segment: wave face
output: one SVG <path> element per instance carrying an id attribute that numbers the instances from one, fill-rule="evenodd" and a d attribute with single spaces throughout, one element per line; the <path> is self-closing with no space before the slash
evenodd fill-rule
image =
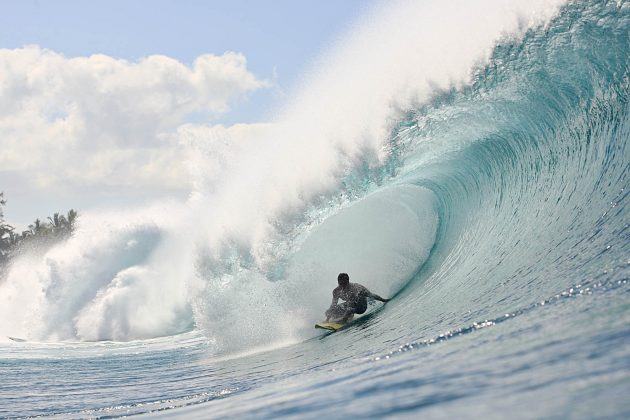
<path id="1" fill-rule="evenodd" d="M 332 56 L 330 68 L 303 89 L 263 139 L 215 131 L 212 145 L 192 144 L 198 187 L 189 203 L 142 210 L 136 215 L 91 215 L 71 240 L 41 256 L 25 256 L 15 263 L 0 289 L 0 332 L 9 335 L 67 344 L 8 344 L 0 370 L 7 384 L 0 397 L 24 393 L 19 406 L 0 405 L 1 415 L 71 413 L 88 416 L 135 414 L 187 406 L 164 414 L 191 417 L 238 415 L 246 417 L 315 416 L 343 413 L 363 415 L 495 416 L 520 410 L 523 417 L 622 417 L 629 413 L 623 399 L 628 389 L 628 279 L 630 272 L 628 191 L 630 123 L 630 4 L 622 1 L 594 1 L 554 5 L 515 2 L 509 10 L 490 1 L 454 8 L 430 2 L 421 6 L 404 3 L 391 11 L 378 9 L 383 25 L 396 24 L 392 37 L 379 41 L 369 34 L 383 34 L 382 26 L 361 28 Z M 312 325 L 328 305 L 337 273 L 342 271 L 392 301 L 346 331 L 315 339 Z M 83 386 L 91 396 L 80 403 L 60 390 L 54 406 L 33 394 L 33 388 L 51 392 L 47 384 L 61 371 L 68 375 L 63 387 Z M 403 29 L 399 17 L 423 16 L 428 25 Z M 489 7 L 486 19 L 470 19 L 471 9 Z M 102 391 L 122 379 L 127 381 L 123 391 Z M 376 66 L 362 78 L 356 66 Z M 209 160 L 219 163 L 219 171 L 202 166 Z M 449 25 L 428 22 L 449 15 Z M 52 368 L 39 362 L 47 357 L 57 362 Z M 20 364 L 20 378 L 10 370 Z"/>
<path id="2" fill-rule="evenodd" d="M 409 182 L 432 189 L 440 203 L 441 234 L 433 256 L 435 270 L 425 282 L 416 282 L 411 289 L 439 295 L 455 310 L 474 309 L 479 315 L 505 312 L 537 302 L 578 284 L 610 286 L 627 278 L 627 196 L 629 120 L 628 93 L 628 4 L 597 2 L 589 5 L 579 3 L 568 7 L 545 31 L 529 31 L 520 42 L 500 44 L 495 48 L 489 65 L 478 71 L 472 84 L 461 91 L 452 91 L 410 114 L 407 125 L 398 131 L 394 140 L 403 161 L 396 178 L 398 182 Z M 606 48 L 597 47 L 597 42 L 606 43 Z"/>

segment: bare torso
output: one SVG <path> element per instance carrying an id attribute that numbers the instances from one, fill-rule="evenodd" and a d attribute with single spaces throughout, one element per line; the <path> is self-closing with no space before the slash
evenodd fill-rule
<path id="1" fill-rule="evenodd" d="M 343 288 L 339 286 L 333 290 L 333 298 L 337 298 L 349 303 L 351 305 L 356 307 L 359 306 L 365 306 L 367 303 L 367 298 L 371 295 L 368 289 L 362 285 L 357 283 L 349 283 L 347 287 Z"/>

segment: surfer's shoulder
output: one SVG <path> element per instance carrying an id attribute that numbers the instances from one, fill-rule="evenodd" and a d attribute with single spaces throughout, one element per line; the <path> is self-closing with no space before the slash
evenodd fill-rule
<path id="1" fill-rule="evenodd" d="M 357 283 L 351 283 L 350 285 L 352 289 L 356 292 L 364 293 L 365 292 L 369 292 L 369 291 L 366 287 L 361 284 Z"/>

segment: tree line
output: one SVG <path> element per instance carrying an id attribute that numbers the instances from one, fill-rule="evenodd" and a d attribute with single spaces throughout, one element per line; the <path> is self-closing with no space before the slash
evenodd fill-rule
<path id="1" fill-rule="evenodd" d="M 70 236 L 74 230 L 77 221 L 78 213 L 72 209 L 65 214 L 55 213 L 52 217 L 48 217 L 46 222 L 42 222 L 39 218 L 29 225 L 27 230 L 19 232 L 12 226 L 5 222 L 3 210 L 6 204 L 6 200 L 3 192 L 0 192 L 0 266 L 4 266 L 12 257 L 28 247 L 35 245 L 42 246 L 50 246 Z"/>

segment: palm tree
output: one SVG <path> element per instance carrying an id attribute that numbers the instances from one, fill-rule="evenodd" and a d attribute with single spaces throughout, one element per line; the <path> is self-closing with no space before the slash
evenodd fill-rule
<path id="1" fill-rule="evenodd" d="M 63 228 L 63 224 L 61 222 L 59 215 L 59 213 L 54 213 L 53 217 L 48 217 L 49 222 L 50 220 L 50 225 L 53 229 L 54 230 L 59 230 Z"/>
<path id="2" fill-rule="evenodd" d="M 13 233 L 13 227 L 5 223 L 0 222 L 0 256 L 4 256 L 9 252 L 11 245 L 11 241 Z"/>
<path id="3" fill-rule="evenodd" d="M 2 207 L 6 204 L 6 200 L 4 198 L 4 192 L 0 192 L 0 223 L 4 222 L 3 221 L 3 211 Z"/>
<path id="4" fill-rule="evenodd" d="M 65 215 L 56 212 L 52 217 L 48 217 L 48 223 L 44 223 L 38 218 L 24 231 L 20 234 L 15 232 L 15 228 L 4 222 L 3 215 L 3 206 L 7 203 L 2 191 L 0 193 L 0 277 L 2 277 L 2 269 L 6 262 L 26 248 L 27 244 L 37 242 L 37 248 L 45 247 L 44 249 L 51 246 L 58 241 L 65 239 L 71 235 L 75 227 L 78 216 L 78 212 L 72 209 Z"/>
<path id="5" fill-rule="evenodd" d="M 49 223 L 49 227 L 52 231 L 55 236 L 69 236 L 73 231 L 77 220 L 78 214 L 75 210 L 70 210 L 66 216 L 55 213 L 52 217 L 48 217 Z"/>
<path id="6" fill-rule="evenodd" d="M 12 248 L 17 246 L 21 240 L 21 236 L 13 231 L 10 231 L 8 236 L 9 246 Z"/>
<path id="7" fill-rule="evenodd" d="M 54 236 L 64 236 L 70 233 L 68 228 L 68 224 L 65 216 L 58 214 L 60 213 L 55 213 L 52 218 L 48 216 L 49 224 L 49 228 Z"/>
<path id="8" fill-rule="evenodd" d="M 77 218 L 78 218 L 78 212 L 73 209 L 72 209 L 68 211 L 67 216 L 66 222 L 68 227 L 70 231 L 73 231 L 75 227 Z"/>
<path id="9" fill-rule="evenodd" d="M 3 217 L 3 207 L 6 203 L 3 192 L 0 192 L 0 257 L 4 257 L 4 256 L 8 254 L 10 246 L 9 241 L 9 237 L 12 231 L 13 231 L 13 227 L 5 223 Z M 0 258 L 1 262 L 3 258 Z"/>
<path id="10" fill-rule="evenodd" d="M 35 236 L 37 236 L 43 234 L 46 230 L 44 225 L 42 225 L 40 219 L 36 219 L 32 225 L 31 223 L 28 227 L 30 232 L 30 235 Z"/>

